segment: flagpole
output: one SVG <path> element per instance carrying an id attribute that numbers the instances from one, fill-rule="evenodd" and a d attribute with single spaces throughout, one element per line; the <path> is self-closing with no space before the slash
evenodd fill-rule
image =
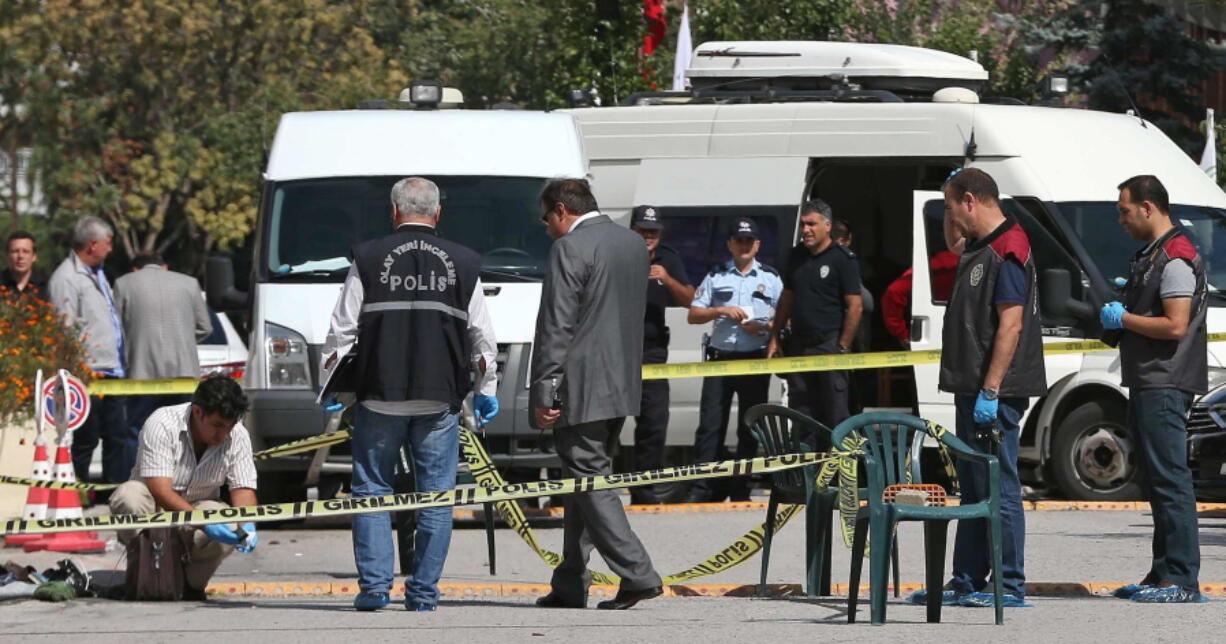
<path id="1" fill-rule="evenodd" d="M 1207 135 L 1206 144 L 1199 164 L 1202 170 L 1216 183 L 1217 181 L 1217 160 L 1216 137 L 1214 113 L 1213 108 L 1207 108 L 1206 122 L 1207 126 L 1206 131 Z"/>
<path id="2" fill-rule="evenodd" d="M 683 4 L 683 11 L 679 26 L 676 53 L 674 64 L 672 87 L 672 91 L 683 91 L 687 89 L 686 72 L 689 66 L 692 54 L 692 41 L 689 23 L 688 2 Z"/>

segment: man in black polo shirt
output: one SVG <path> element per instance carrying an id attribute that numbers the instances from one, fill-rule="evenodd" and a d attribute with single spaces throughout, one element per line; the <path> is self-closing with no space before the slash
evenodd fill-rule
<path id="1" fill-rule="evenodd" d="M 16 231 L 7 237 L 6 252 L 6 268 L 0 272 L 0 287 L 4 287 L 4 296 L 13 299 L 26 295 L 44 300 L 48 299 L 45 277 L 35 274 L 34 265 L 37 259 L 34 236 L 24 231 Z"/>
<path id="2" fill-rule="evenodd" d="M 668 361 L 669 330 L 665 323 L 665 309 L 669 307 L 688 307 L 693 298 L 694 289 L 690 284 L 680 257 L 672 248 L 661 244 L 663 227 L 657 207 L 643 205 L 633 208 L 631 228 L 642 236 L 650 257 L 644 330 L 643 364 L 660 364 Z M 667 379 L 643 380 L 640 414 L 636 417 L 635 438 L 635 471 L 662 468 L 669 416 L 670 390 Z M 653 486 L 630 487 L 632 505 L 661 503 Z"/>
<path id="3" fill-rule="evenodd" d="M 807 356 L 848 352 L 858 330 L 862 311 L 860 268 L 853 252 L 845 246 L 835 243 L 831 236 L 832 216 L 830 206 L 822 200 L 816 199 L 802 204 L 800 220 L 801 242 L 791 253 L 783 277 L 784 288 L 767 352 L 775 356 L 779 351 L 779 332 L 790 323 L 792 336 L 789 349 L 790 355 Z M 793 387 L 789 397 L 789 406 L 832 428 L 848 416 L 848 378 L 846 370 L 801 373 L 794 380 L 799 386 Z"/>

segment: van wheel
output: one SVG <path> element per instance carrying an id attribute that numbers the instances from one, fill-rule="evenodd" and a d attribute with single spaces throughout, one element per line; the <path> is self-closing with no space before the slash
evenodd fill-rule
<path id="1" fill-rule="evenodd" d="M 1122 410 L 1111 407 L 1102 402 L 1091 401 L 1074 408 L 1059 424 L 1052 448 L 1051 469 L 1056 484 L 1070 500 L 1111 501 L 1133 501 L 1142 498 L 1137 480 L 1140 455 L 1138 445 L 1127 428 Z"/>

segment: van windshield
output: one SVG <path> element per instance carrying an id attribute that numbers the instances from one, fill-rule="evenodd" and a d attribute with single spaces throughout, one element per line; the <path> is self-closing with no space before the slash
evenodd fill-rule
<path id="1" fill-rule="evenodd" d="M 1115 202 L 1065 202 L 1058 204 L 1059 209 L 1080 240 L 1106 280 L 1110 283 L 1117 277 L 1127 278 L 1129 261 L 1142 245 L 1128 235 L 1118 223 L 1118 210 Z M 1197 247 L 1205 262 L 1206 276 L 1210 291 L 1226 291 L 1226 212 L 1215 208 L 1175 204 L 1171 206 L 1172 215 L 1177 225 L 1181 226 Z M 1223 296 L 1211 297 L 1211 303 L 1222 305 Z"/>
<path id="2" fill-rule="evenodd" d="M 350 249 L 358 243 L 390 233 L 390 190 L 402 176 L 336 178 L 287 182 L 273 185 L 265 238 L 264 263 L 268 279 L 313 282 L 342 282 L 350 264 Z M 538 196 L 545 179 L 516 177 L 426 176 L 439 186 L 442 211 L 438 234 L 470 248 L 483 255 L 483 281 L 534 281 L 542 277 L 550 243 L 539 220 Z"/>

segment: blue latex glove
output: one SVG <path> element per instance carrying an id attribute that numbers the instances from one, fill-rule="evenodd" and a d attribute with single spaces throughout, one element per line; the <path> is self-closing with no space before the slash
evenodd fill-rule
<path id="1" fill-rule="evenodd" d="M 332 413 L 337 412 L 343 409 L 344 405 L 331 396 L 322 401 L 321 406 L 326 412 Z"/>
<path id="2" fill-rule="evenodd" d="M 500 410 L 500 406 L 497 398 L 493 396 L 488 396 L 480 394 L 474 394 L 474 406 L 476 414 L 478 427 L 483 427 L 489 423 L 493 418 L 497 416 Z"/>
<path id="3" fill-rule="evenodd" d="M 203 527 L 203 530 L 208 537 L 216 542 L 228 545 L 238 545 L 240 542 L 238 535 L 225 524 L 211 524 Z"/>
<path id="4" fill-rule="evenodd" d="M 1106 303 L 1100 311 L 1100 320 L 1104 328 L 1110 330 L 1118 330 L 1123 328 L 1123 317 L 1125 310 L 1121 302 L 1116 301 Z"/>
<path id="5" fill-rule="evenodd" d="M 990 400 L 986 398 L 982 390 L 978 395 L 973 412 L 973 418 L 976 423 L 988 423 L 997 420 L 998 400 L 994 399 Z"/>
<path id="6" fill-rule="evenodd" d="M 241 526 L 242 530 L 246 532 L 247 536 L 245 540 L 236 546 L 236 550 L 241 553 L 249 553 L 253 551 L 258 544 L 258 535 L 256 531 L 256 527 L 254 523 L 248 522 Z"/>

